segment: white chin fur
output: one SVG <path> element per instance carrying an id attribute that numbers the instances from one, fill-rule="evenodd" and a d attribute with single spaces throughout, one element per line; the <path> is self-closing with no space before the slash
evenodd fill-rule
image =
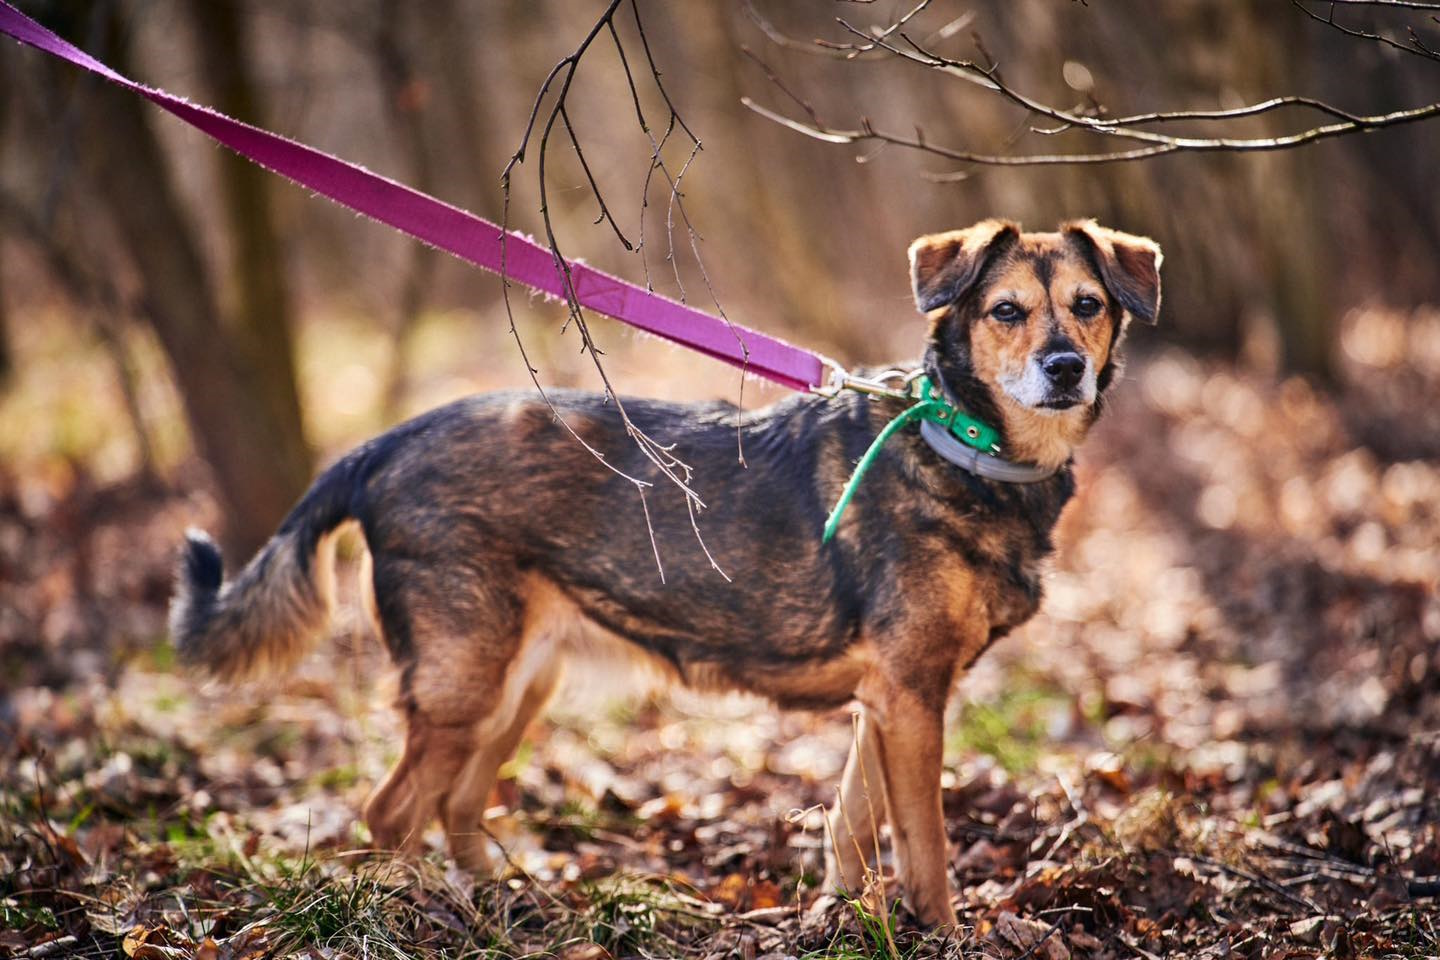
<path id="1" fill-rule="evenodd" d="M 1027 362 L 1020 375 L 1001 375 L 998 379 L 1001 388 L 1017 403 L 1038 413 L 1049 415 L 1062 414 L 1074 409 L 1058 410 L 1042 406 L 1050 397 L 1051 385 L 1048 377 L 1034 358 Z M 1080 406 L 1087 407 L 1095 402 L 1097 391 L 1097 377 L 1092 361 L 1087 356 L 1085 370 L 1078 388 Z"/>

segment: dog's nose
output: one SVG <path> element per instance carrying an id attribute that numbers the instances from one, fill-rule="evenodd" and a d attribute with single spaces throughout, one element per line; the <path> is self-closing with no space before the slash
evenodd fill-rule
<path id="1" fill-rule="evenodd" d="M 1079 382 L 1085 370 L 1085 360 L 1077 353 L 1065 351 L 1053 353 L 1045 357 L 1042 366 L 1045 373 L 1055 386 L 1065 390 L 1073 389 Z"/>

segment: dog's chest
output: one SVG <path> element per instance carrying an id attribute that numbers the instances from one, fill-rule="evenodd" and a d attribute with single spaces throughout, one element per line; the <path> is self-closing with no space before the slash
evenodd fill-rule
<path id="1" fill-rule="evenodd" d="M 1049 524 L 1038 525 L 1018 513 L 997 511 L 965 515 L 934 542 L 928 566 L 949 571 L 946 603 L 953 608 L 968 610 L 985 620 L 992 640 L 1027 621 L 1038 611 L 1042 599 L 1044 567 L 1053 550 L 1049 534 Z"/>
<path id="2" fill-rule="evenodd" d="M 1032 555 L 994 565 L 983 575 L 986 597 L 986 608 L 989 615 L 992 636 L 998 636 L 1022 624 L 1038 612 L 1043 595 L 1042 567 L 1045 556 L 1034 550 Z"/>

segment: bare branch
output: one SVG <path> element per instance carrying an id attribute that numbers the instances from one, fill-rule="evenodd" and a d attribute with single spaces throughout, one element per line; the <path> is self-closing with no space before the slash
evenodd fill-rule
<path id="1" fill-rule="evenodd" d="M 642 200 L 642 232 L 644 211 L 648 204 L 648 189 L 654 170 L 658 167 L 672 187 L 667 210 L 668 256 L 676 270 L 676 280 L 681 292 L 682 303 L 686 297 L 674 257 L 673 231 L 674 213 L 678 210 L 688 232 L 692 256 L 712 303 L 734 337 L 747 363 L 749 356 L 748 346 L 731 321 L 716 292 L 698 245 L 700 238 L 684 205 L 680 185 L 687 171 L 703 147 L 701 142 L 683 121 L 662 82 L 661 73 L 651 51 L 636 0 L 631 0 L 630 4 L 642 46 L 655 86 L 660 92 L 669 111 L 666 133 L 658 144 L 652 138 L 652 163 L 646 175 Z M 691 140 L 692 148 L 680 169 L 672 178 L 663 156 L 663 146 L 678 125 Z M 742 434 L 742 424 L 746 367 L 742 366 L 738 388 L 736 422 L 737 458 L 741 466 L 745 464 Z M 612 23 L 611 32 L 624 67 L 634 103 L 642 128 L 649 134 L 628 62 Z M 646 269 L 647 287 L 650 280 Z"/>
<path id="2" fill-rule="evenodd" d="M 1430 10 L 1440 10 L 1440 3 L 1433 0 L 1326 0 L 1336 5 L 1353 6 L 1375 6 L 1407 9 Z"/>
<path id="3" fill-rule="evenodd" d="M 693 470 L 674 453 L 674 448 L 651 437 L 631 419 L 603 364 L 603 352 L 595 341 L 575 289 L 570 259 L 563 253 L 552 217 L 548 171 L 551 139 L 559 125 L 572 147 L 600 211 L 594 223 L 606 222 L 625 248 L 641 252 L 648 287 L 650 278 L 645 249 L 645 214 L 649 206 L 650 184 L 657 169 L 671 188 L 666 208 L 667 256 L 684 300 L 684 285 L 675 253 L 674 234 L 677 217 L 689 234 L 691 253 L 713 301 L 728 324 L 698 249 L 699 237 L 684 206 L 681 182 L 702 145 L 676 109 L 650 48 L 636 0 L 629 3 L 654 88 L 668 109 L 664 134 L 657 140 L 645 115 L 637 79 L 614 20 L 623 0 L 611 0 L 575 50 L 552 68 L 538 92 L 520 142 L 500 176 L 505 203 L 502 226 L 508 229 L 512 175 L 538 137 L 536 181 L 545 240 L 560 278 L 567 312 L 562 332 L 573 325 L 602 385 L 606 402 L 613 403 L 627 436 L 655 470 L 683 494 L 696 536 L 715 570 L 720 571 L 701 538 L 696 515 L 706 506 L 693 487 Z M 651 143 L 651 156 L 642 190 L 639 243 L 632 245 L 616 220 L 587 159 L 568 107 L 568 98 L 583 59 L 603 30 L 610 36 L 626 78 L 639 126 Z M 533 383 L 553 415 L 578 443 L 609 470 L 630 483 L 637 490 L 662 582 L 664 569 L 650 514 L 647 491 L 654 483 L 619 468 L 571 427 L 544 389 L 517 330 L 507 280 L 503 285 L 503 298 L 511 330 Z M 665 155 L 665 147 L 678 129 L 690 140 L 690 150 L 680 169 L 672 171 Z M 744 370 L 740 378 L 740 404 L 743 409 Z M 743 351 L 746 344 L 731 324 L 732 331 Z M 737 444 L 740 434 L 740 421 L 737 413 Z M 505 261 L 502 236 L 502 275 Z"/>
<path id="4" fill-rule="evenodd" d="M 1323 17 L 1307 7 L 1299 0 L 1291 0 L 1292 5 L 1303 12 L 1306 16 L 1352 37 L 1377 42 L 1395 49 L 1430 60 L 1440 61 L 1440 55 L 1419 41 L 1418 36 L 1411 27 L 1410 31 L 1411 43 L 1406 44 L 1379 33 L 1370 33 L 1362 30 L 1346 27 L 1335 20 L 1335 0 L 1327 0 L 1329 8 L 1327 15 Z"/>
<path id="5" fill-rule="evenodd" d="M 1009 153 L 936 145 L 918 127 L 912 136 L 881 130 L 863 116 L 858 129 L 836 128 L 820 122 L 812 106 L 794 95 L 779 77 L 756 56 L 774 86 L 804 109 L 809 121 L 789 117 L 744 98 L 744 105 L 777 124 L 823 142 L 841 144 L 868 142 L 904 147 L 966 164 L 1005 166 L 1069 165 L 1137 161 L 1179 152 L 1252 152 L 1288 149 L 1327 139 L 1440 117 L 1440 102 L 1374 115 L 1356 114 L 1312 97 L 1280 96 L 1242 107 L 1218 110 L 1163 110 L 1109 118 L 1097 102 L 1086 108 L 1063 109 L 1024 94 L 1003 79 L 994 60 L 975 39 L 987 64 L 941 56 L 910 37 L 900 26 L 926 5 L 922 3 L 888 28 L 865 30 L 837 17 L 836 22 L 859 41 L 851 44 L 827 44 L 828 48 L 893 57 L 979 86 L 1052 125 L 1029 125 L 1028 132 L 1050 137 L 1076 132 L 1131 141 L 1133 147 L 1104 151 Z M 1148 128 L 1157 125 L 1183 122 L 1217 124 L 1292 109 L 1310 109 L 1336 121 L 1295 132 L 1257 137 L 1211 136 L 1179 136 Z M 1308 16 L 1351 35 L 1392 45 L 1423 57 L 1440 59 L 1411 29 L 1409 46 L 1384 36 L 1351 30 L 1334 22 L 1333 3 L 1329 17 L 1321 17 L 1297 0 L 1290 0 Z M 940 182 L 964 179 L 964 172 L 925 175 Z"/>
<path id="6" fill-rule="evenodd" d="M 1179 147 L 1161 146 L 1111 153 L 1092 154 L 1003 156 L 965 151 L 936 145 L 920 138 L 889 134 L 876 129 L 863 117 L 861 130 L 843 130 L 809 125 L 768 110 L 747 97 L 741 100 L 743 105 L 770 120 L 818 140 L 838 144 L 845 144 L 875 141 L 931 153 L 954 161 L 999 166 L 1015 166 L 1113 162 L 1142 159 L 1176 151 Z"/>
<path id="7" fill-rule="evenodd" d="M 822 57 L 839 60 L 870 60 L 883 58 L 886 54 L 872 45 L 863 47 L 851 44 L 837 44 L 818 39 L 806 42 L 787 35 L 761 14 L 754 4 L 754 0 L 744 0 L 744 9 L 748 17 L 767 37 L 771 42 L 782 48 Z M 932 39 L 945 39 L 969 23 L 974 14 L 965 13 L 932 35 Z M 902 26 L 930 4 L 931 0 L 925 0 L 885 30 L 876 31 L 883 38 Z"/>
<path id="8" fill-rule="evenodd" d="M 1268 138 L 1207 138 L 1150 136 L 1154 146 L 1105 153 L 1005 155 L 986 154 L 945 147 L 922 139 L 882 132 L 862 119 L 862 130 L 844 130 L 812 126 L 776 113 L 744 97 L 743 104 L 766 118 L 813 138 L 832 143 L 853 143 L 877 141 L 918 150 L 961 162 L 1001 166 L 1053 165 L 1134 161 L 1181 151 L 1204 152 L 1229 151 L 1270 151 L 1290 148 L 1323 139 L 1420 121 L 1440 115 L 1440 102 L 1418 108 L 1318 127 L 1295 134 Z"/>
<path id="9" fill-rule="evenodd" d="M 1363 117 L 1340 109 L 1323 101 L 1305 96 L 1281 96 L 1254 104 L 1223 110 L 1185 110 L 1154 112 L 1113 118 L 1094 117 L 1091 127 L 1114 126 L 1129 126 L 1142 124 L 1184 121 L 1207 121 L 1246 118 L 1289 107 L 1306 107 L 1322 112 L 1338 119 L 1359 123 L 1363 121 Z M 1032 128 L 1032 132 L 1048 135 L 1054 135 L 1074 128 L 1070 125 L 1052 128 Z"/>

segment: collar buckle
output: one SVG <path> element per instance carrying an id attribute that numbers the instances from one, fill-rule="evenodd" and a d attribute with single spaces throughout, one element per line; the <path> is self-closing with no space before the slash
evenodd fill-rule
<path id="1" fill-rule="evenodd" d="M 915 398 L 928 406 L 926 411 L 921 414 L 922 418 L 944 427 L 959 441 L 969 447 L 983 453 L 994 455 L 1000 454 L 999 432 L 995 427 L 967 413 L 951 403 L 928 377 L 922 374 L 915 381 Z"/>

